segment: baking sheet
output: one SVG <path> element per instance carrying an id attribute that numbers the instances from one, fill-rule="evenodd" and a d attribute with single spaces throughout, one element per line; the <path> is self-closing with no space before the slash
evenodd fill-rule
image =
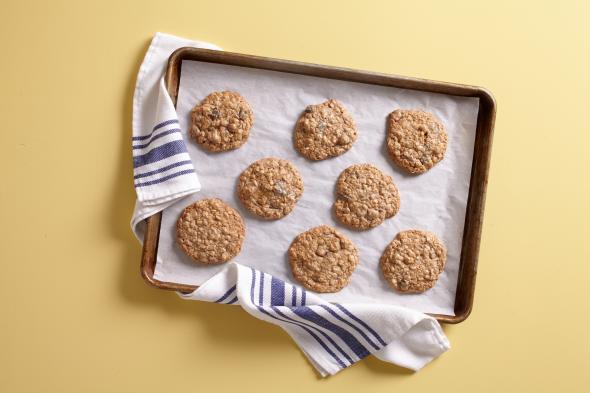
<path id="1" fill-rule="evenodd" d="M 202 185 L 201 191 L 178 202 L 163 212 L 155 278 L 164 281 L 200 285 L 225 266 L 205 266 L 196 264 L 177 247 L 175 240 L 176 221 L 184 207 L 199 199 L 217 197 L 227 202 L 240 212 L 246 223 L 246 236 L 242 251 L 233 261 L 259 269 L 289 282 L 294 282 L 287 260 L 287 249 L 296 235 L 315 226 L 323 224 L 334 226 L 350 238 L 359 250 L 360 262 L 348 286 L 336 294 L 320 294 L 325 300 L 352 303 L 375 302 L 405 306 L 424 312 L 453 315 L 463 230 L 474 144 L 479 99 L 453 96 L 241 67 L 194 61 L 183 61 L 177 104 L 177 110 L 187 146 Z M 358 231 L 347 229 L 334 218 L 331 208 L 335 198 L 335 182 L 342 170 L 355 163 L 371 163 L 393 177 L 400 193 L 401 207 L 397 215 L 372 230 Z M 432 231 L 442 239 L 448 250 L 446 267 L 435 287 L 422 294 L 399 294 L 392 290 L 381 276 L 378 261 L 383 250 L 399 231 L 413 228 Z M 406 175 L 389 160 L 385 147 L 386 116 L 396 108 L 415 108 L 430 111 L 440 118 L 446 127 L 449 138 L 448 148 L 444 159 L 427 173 L 417 176 Z M 276 222 L 257 219 L 240 204 L 235 191 L 238 175 L 252 162 L 269 155 L 289 160 L 297 166 L 304 181 L 305 191 L 292 213 Z M 238 92 L 247 99 L 253 109 L 255 120 L 248 142 L 237 150 L 221 153 L 209 153 L 188 138 L 191 109 L 212 91 L 229 90 Z M 320 103 L 333 97 L 341 101 L 355 120 L 359 136 L 351 150 L 339 157 L 317 162 L 308 161 L 293 149 L 292 136 L 295 123 L 307 105 Z"/>

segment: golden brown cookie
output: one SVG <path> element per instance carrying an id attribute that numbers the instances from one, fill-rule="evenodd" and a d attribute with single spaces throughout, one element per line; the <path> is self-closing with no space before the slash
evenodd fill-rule
<path id="1" fill-rule="evenodd" d="M 440 274 L 444 269 L 447 252 L 446 247 L 433 233 L 416 230 L 401 231 L 386 248 L 380 259 L 380 264 L 383 275 L 389 284 L 400 292 L 413 293 L 423 292 L 433 287 L 436 283 Z"/>
<path id="2" fill-rule="evenodd" d="M 217 264 L 226 262 L 234 257 L 240 252 L 245 235 L 245 228 L 243 220 L 237 211 L 219 199 L 204 199 L 190 205 L 184 209 L 177 222 L 177 242 L 184 252 L 197 262 L 208 264 Z"/>
<path id="3" fill-rule="evenodd" d="M 321 160 L 332 157 L 338 156 L 349 150 L 357 139 L 357 131 L 353 120 L 341 103 L 334 99 L 331 99 L 321 104 L 308 106 L 298 120 L 295 128 L 294 141 L 295 148 L 305 157 L 311 160 Z"/>
<path id="4" fill-rule="evenodd" d="M 336 186 L 337 198 L 333 206 L 334 212 L 339 221 L 350 227 L 362 230 L 372 228 L 379 225 L 387 218 L 393 217 L 400 209 L 400 199 L 398 191 L 391 177 L 385 174 L 371 164 L 357 164 L 347 168 L 340 174 Z"/>
<path id="5" fill-rule="evenodd" d="M 427 171 L 443 159 L 447 147 L 448 137 L 443 125 L 435 116 L 430 113 L 419 110 L 395 110 L 389 115 L 388 122 L 387 147 L 390 156 L 397 165 L 413 174 L 419 174 Z"/>
<path id="6" fill-rule="evenodd" d="M 347 285 L 353 272 L 358 264 L 359 258 L 357 249 L 351 241 L 332 227 L 322 225 L 302 233 L 295 238 L 288 251 L 289 262 L 294 276 L 305 288 L 318 292 L 337 292 Z"/>
<path id="7" fill-rule="evenodd" d="M 290 213 L 301 196 L 304 188 L 302 179 L 296 167 L 286 160 L 271 157 L 258 160 L 252 164 L 240 174 L 238 185 L 238 194 L 239 198 L 247 209 L 261 218 L 270 219 L 279 219 Z"/>
<path id="8" fill-rule="evenodd" d="M 253 124 L 253 113 L 248 103 L 242 96 L 237 93 L 229 91 L 224 91 L 220 92 L 214 92 L 209 95 L 191 111 L 192 125 L 190 131 L 190 136 L 198 143 L 210 151 L 214 152 L 218 152 L 230 150 L 238 148 L 246 142 L 248 138 L 250 130 Z"/>

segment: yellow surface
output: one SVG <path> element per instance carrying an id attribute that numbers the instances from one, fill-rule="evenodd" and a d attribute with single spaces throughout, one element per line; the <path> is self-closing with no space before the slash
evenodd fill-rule
<path id="1" fill-rule="evenodd" d="M 590 2 L 487 2 L 380 2 L 293 2 L 159 1 L 3 1 L 0 5 L 0 122 L 0 303 L 0 392 L 122 392 L 263 390 L 263 382 L 279 391 L 384 391 L 583 392 L 590 383 L 589 229 L 590 215 L 590 124 L 588 117 L 590 82 Z M 136 71 L 155 30 L 213 42 L 227 50 L 486 86 L 499 102 L 474 313 L 464 324 L 444 328 L 454 348 L 416 375 L 371 358 L 327 380 L 320 380 L 285 333 L 234 308 L 182 301 L 173 294 L 148 288 L 138 275 L 140 248 L 127 228 L 134 200 L 129 146 L 131 102 Z"/>

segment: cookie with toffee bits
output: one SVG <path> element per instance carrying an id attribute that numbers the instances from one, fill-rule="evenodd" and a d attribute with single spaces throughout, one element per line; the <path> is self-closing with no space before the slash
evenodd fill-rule
<path id="1" fill-rule="evenodd" d="M 386 248 L 380 259 L 380 265 L 383 275 L 389 284 L 398 291 L 408 293 L 421 293 L 433 287 L 436 283 L 445 266 L 447 251 L 445 246 L 433 233 L 417 230 L 401 231 Z"/>
<path id="2" fill-rule="evenodd" d="M 247 101 L 239 93 L 228 91 L 214 92 L 210 94 L 193 109 L 191 113 L 192 124 L 190 130 L 190 136 L 198 143 L 208 150 L 214 152 L 220 152 L 235 149 L 241 146 L 247 141 L 253 122 L 253 113 Z"/>
<path id="3" fill-rule="evenodd" d="M 294 141 L 295 148 L 305 157 L 311 160 L 322 160 L 341 155 L 348 151 L 356 141 L 357 137 L 357 131 L 353 119 L 341 103 L 333 98 L 320 104 L 308 106 L 298 120 L 295 128 Z"/>
<path id="4" fill-rule="evenodd" d="M 238 255 L 241 249 L 245 235 L 245 228 L 243 220 L 237 211 L 224 202 L 218 199 L 204 199 L 190 205 L 184 209 L 177 222 L 177 242 L 183 251 L 195 261 L 206 264 L 218 264 L 226 262 Z"/>
<path id="5" fill-rule="evenodd" d="M 240 174 L 238 185 L 238 196 L 245 207 L 254 214 L 265 219 L 279 219 L 290 213 L 303 193 L 304 187 L 302 179 L 296 167 L 288 161 L 272 157 L 258 160 L 252 164 Z"/>
<path id="6" fill-rule="evenodd" d="M 340 175 L 336 184 L 337 198 L 333 206 L 335 215 L 341 223 L 353 228 L 363 230 L 378 226 L 386 219 L 392 217 L 400 210 L 400 196 L 392 178 L 384 173 L 374 166 L 369 164 L 357 164 L 346 168 Z"/>
<path id="7" fill-rule="evenodd" d="M 419 110 L 395 110 L 389 115 L 388 122 L 387 147 L 390 156 L 396 164 L 410 173 L 419 174 L 427 171 L 443 159 L 447 148 L 448 136 L 442 123 L 433 114 Z"/>
<path id="8" fill-rule="evenodd" d="M 288 251 L 288 258 L 294 277 L 306 288 L 312 291 L 326 293 L 339 291 L 347 285 L 359 261 L 358 251 L 351 241 L 332 227 L 322 225 L 302 233 L 295 238 Z"/>

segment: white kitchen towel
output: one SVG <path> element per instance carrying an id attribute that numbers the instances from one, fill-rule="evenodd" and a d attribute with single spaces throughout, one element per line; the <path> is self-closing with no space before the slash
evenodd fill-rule
<path id="1" fill-rule="evenodd" d="M 375 304 L 340 304 L 323 301 L 320 297 L 300 287 L 285 282 L 261 271 L 238 264 L 233 263 L 207 281 L 191 294 L 179 294 L 183 298 L 240 306 L 253 316 L 281 327 L 291 336 L 322 376 L 332 375 L 371 354 L 383 360 L 417 371 L 434 358 L 450 348 L 449 343 L 436 320 L 420 312 L 396 306 Z"/>
<path id="2" fill-rule="evenodd" d="M 164 83 L 163 77 L 169 56 L 178 48 L 188 46 L 211 49 L 220 49 L 213 44 L 188 40 L 156 32 L 138 72 L 133 100 L 132 129 L 132 141 L 134 184 L 137 196 L 136 204 L 131 224 L 135 234 L 139 239 L 143 239 L 144 219 L 164 209 L 182 197 L 199 191 L 201 186 L 180 132 L 176 111 Z"/>
<path id="3" fill-rule="evenodd" d="M 227 304 L 238 305 L 255 317 L 280 326 L 292 337 L 322 376 L 332 375 L 371 354 L 384 361 L 414 370 L 419 369 L 451 347 L 437 321 L 428 315 L 402 307 L 376 304 L 343 304 L 329 303 L 300 287 L 287 283 L 261 271 L 231 262 L 226 268 L 189 294 L 180 294 L 182 298 Z M 185 46 L 220 49 L 212 45 L 157 33 L 152 41 L 138 75 L 134 99 L 132 148 L 134 161 L 134 182 L 137 195 L 136 207 L 131 222 L 132 228 L 139 240 L 143 241 L 143 219 L 160 211 L 185 196 L 199 191 L 200 184 L 179 129 L 178 118 L 162 79 L 168 57 L 175 49 Z"/>

